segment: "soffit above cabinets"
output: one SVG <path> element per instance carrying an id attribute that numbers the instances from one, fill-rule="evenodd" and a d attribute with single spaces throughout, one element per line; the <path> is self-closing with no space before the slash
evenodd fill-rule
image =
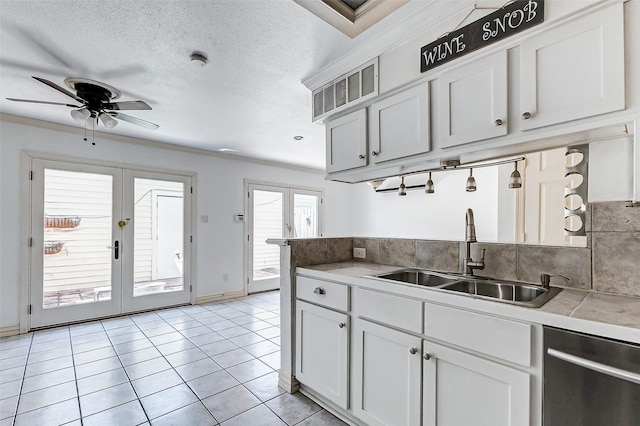
<path id="1" fill-rule="evenodd" d="M 396 0 L 392 1 L 382 0 L 294 0 L 295 2 L 345 34 L 351 38 L 355 37 L 375 24 L 408 2 L 408 0 Z"/>

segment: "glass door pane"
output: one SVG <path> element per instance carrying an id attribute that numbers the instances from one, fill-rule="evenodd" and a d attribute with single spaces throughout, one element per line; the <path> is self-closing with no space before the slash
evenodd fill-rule
<path id="1" fill-rule="evenodd" d="M 310 238 L 319 236 L 319 207 L 319 196 L 317 195 L 294 193 L 293 196 L 293 224 L 293 237 L 298 238 Z"/>
<path id="2" fill-rule="evenodd" d="M 63 170 L 45 169 L 44 203 L 43 292 L 43 309 L 111 299 L 112 223 L 113 176 Z"/>
<path id="3" fill-rule="evenodd" d="M 284 208 L 284 193 L 280 191 L 253 190 L 253 280 L 266 280 L 279 278 L 280 274 L 280 266 L 279 247 L 275 245 L 267 244 L 266 240 L 270 238 L 283 238 Z"/>
<path id="4" fill-rule="evenodd" d="M 180 182 L 140 178 L 134 178 L 134 286 L 133 293 L 134 297 L 146 296 L 165 292 L 180 291 L 184 290 L 183 270 L 184 248 L 184 234 L 183 230 L 184 216 L 184 184 Z"/>

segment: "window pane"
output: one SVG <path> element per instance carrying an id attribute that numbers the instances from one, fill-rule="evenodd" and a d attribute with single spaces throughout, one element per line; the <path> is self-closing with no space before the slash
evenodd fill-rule
<path id="1" fill-rule="evenodd" d="M 184 211 L 184 184 L 180 182 L 135 178 L 134 183 L 135 192 L 134 225 L 134 297 L 154 294 L 161 292 L 179 291 L 183 290 Z"/>
<path id="2" fill-rule="evenodd" d="M 44 178 L 44 218 L 43 277 L 43 309 L 111 299 L 112 229 L 112 176 L 50 169 L 45 169 Z"/>

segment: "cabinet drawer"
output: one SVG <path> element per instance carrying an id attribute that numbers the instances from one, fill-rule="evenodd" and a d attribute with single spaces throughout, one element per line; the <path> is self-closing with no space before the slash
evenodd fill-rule
<path id="1" fill-rule="evenodd" d="M 358 315 L 372 320 L 417 333 L 422 333 L 422 302 L 417 300 L 410 299 L 398 296 L 363 289 L 359 289 L 356 298 Z"/>
<path id="2" fill-rule="evenodd" d="M 531 366 L 532 356 L 532 326 L 528 324 L 438 305 L 425 303 L 425 334 L 429 337 L 453 344 L 527 367 Z"/>
<path id="3" fill-rule="evenodd" d="M 338 310 L 346 312 L 349 310 L 349 286 L 305 277 L 298 276 L 296 280 L 296 292 L 297 298 L 306 301 Z"/>

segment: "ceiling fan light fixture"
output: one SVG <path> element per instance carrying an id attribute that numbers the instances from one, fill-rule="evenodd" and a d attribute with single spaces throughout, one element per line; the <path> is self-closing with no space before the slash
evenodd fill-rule
<path id="1" fill-rule="evenodd" d="M 117 120 L 113 119 L 110 115 L 104 112 L 101 112 L 98 117 L 105 127 L 106 128 L 110 129 L 116 127 L 118 123 Z"/>
<path id="2" fill-rule="evenodd" d="M 86 108 L 80 108 L 82 109 L 72 110 L 70 113 L 73 119 L 79 123 L 84 125 L 85 124 L 87 120 L 91 115 L 90 111 Z"/>

